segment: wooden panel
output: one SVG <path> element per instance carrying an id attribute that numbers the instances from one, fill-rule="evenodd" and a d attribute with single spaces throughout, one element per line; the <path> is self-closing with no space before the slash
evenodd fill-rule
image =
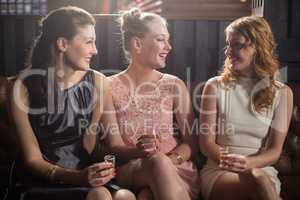
<path id="1" fill-rule="evenodd" d="M 208 69 L 207 64 L 208 66 L 208 55 L 209 57 L 207 46 L 208 48 L 208 37 L 209 33 L 208 26 L 208 22 L 206 21 L 199 21 L 195 24 L 197 24 L 197 30 L 196 28 L 197 36 L 195 45 L 197 46 L 196 55 L 196 64 L 195 69 L 193 73 L 195 73 L 193 81 L 194 80 L 196 80 L 201 82 L 207 79 Z"/>
<path id="2" fill-rule="evenodd" d="M 224 48 L 226 44 L 225 43 L 225 36 L 224 32 L 225 28 L 231 23 L 228 21 L 220 21 L 219 24 L 219 34 L 218 41 L 219 39 L 218 56 L 218 64 L 219 68 L 223 65 L 225 58 Z"/>
<path id="3" fill-rule="evenodd" d="M 117 21 L 117 15 L 105 15 L 107 16 L 99 15 L 95 16 L 97 22 L 96 25 L 97 42 L 98 54 L 93 61 L 93 68 L 94 68 L 108 75 L 116 72 L 125 65 L 125 59 L 122 53 L 121 35 Z"/>
<path id="4" fill-rule="evenodd" d="M 16 50 L 15 48 L 16 58 L 16 70 L 19 70 L 24 64 L 25 57 L 24 56 L 24 52 L 25 48 L 24 43 L 24 20 L 22 19 L 17 19 L 15 22 L 15 31 L 16 29 L 15 38 L 15 42 Z"/>
<path id="5" fill-rule="evenodd" d="M 291 81 L 298 80 L 300 64 L 300 37 L 298 33 L 300 33 L 299 16 L 300 4 L 298 0 L 284 0 L 286 1 L 278 0 L 273 0 L 272 2 L 268 1 L 265 1 L 264 16 L 269 22 L 271 26 L 275 36 L 278 42 L 279 58 L 280 62 L 288 67 L 288 80 Z"/>
<path id="6" fill-rule="evenodd" d="M 0 20 L 0 76 L 5 74 L 4 56 L 4 50 L 5 52 L 4 43 L 4 35 L 3 37 L 4 30 L 3 32 L 4 28 L 4 21 L 2 20 Z"/>
<path id="7" fill-rule="evenodd" d="M 92 65 L 91 65 L 94 69 L 99 70 L 104 66 L 108 59 L 108 55 L 107 51 L 104 50 L 107 45 L 107 36 L 106 32 L 107 28 L 108 20 L 97 18 L 96 29 L 96 44 L 98 51 L 98 53 L 96 57 L 94 58 L 93 59 Z M 101 59 L 100 57 L 101 55 Z"/>
<path id="8" fill-rule="evenodd" d="M 164 0 L 162 7 L 163 15 L 168 19 L 186 19 L 209 20 L 230 20 L 235 19 L 239 17 L 252 14 L 251 13 L 250 1 L 243 3 L 237 0 L 213 0 L 215 1 L 209 0 L 184 0 L 186 1 L 178 0 Z"/>
<path id="9" fill-rule="evenodd" d="M 14 19 L 10 18 L 8 18 L 8 19 L 4 21 L 4 27 L 3 31 L 4 31 L 3 37 L 4 43 L 4 53 L 3 51 L 4 56 L 4 60 L 5 72 L 4 70 L 5 75 L 11 75 L 12 72 L 16 71 L 16 45 L 15 36 L 16 32 L 15 27 L 15 23 Z"/>
<path id="10" fill-rule="evenodd" d="M 299 84 L 300 78 L 299 73 L 300 75 L 300 63 L 284 63 L 287 67 L 288 65 L 288 81 L 290 82 L 297 81 Z"/>
<path id="11" fill-rule="evenodd" d="M 101 10 L 101 0 L 48 0 L 48 10 L 51 10 L 56 9 L 63 6 L 69 6 L 67 5 L 77 6 L 82 8 L 90 12 L 95 14 L 100 12 Z"/>
<path id="12" fill-rule="evenodd" d="M 296 38 L 300 39 L 300 11 L 299 13 L 300 5 L 300 1 L 298 0 L 292 0 L 290 4 L 290 10 L 291 22 L 290 27 L 288 27 L 290 30 L 290 37 L 295 38 Z"/>
<path id="13" fill-rule="evenodd" d="M 285 62 L 300 62 L 300 39 L 292 38 L 294 39 L 285 40 L 287 39 L 281 39 L 279 42 L 279 47 L 278 45 L 279 53 L 279 57 L 280 61 Z"/>
<path id="14" fill-rule="evenodd" d="M 179 20 L 173 22 L 172 35 L 172 40 L 171 44 L 173 48 L 171 52 L 172 56 L 172 66 L 168 66 L 167 70 L 171 72 L 173 74 L 180 77 L 180 78 L 185 79 L 186 75 L 186 68 L 191 67 L 192 67 L 194 58 L 195 57 L 194 42 L 194 22 L 190 21 L 185 21 Z"/>
<path id="15" fill-rule="evenodd" d="M 171 39 L 171 44 L 173 48 L 170 55 L 168 56 L 167 67 L 163 71 L 177 76 L 185 80 L 189 80 L 194 83 L 206 80 L 215 75 L 223 61 L 224 34 L 223 31 L 229 22 L 217 20 L 216 21 L 206 20 L 168 20 Z M 0 26 L 5 24 L 5 29 L 0 29 L 0 41 L 4 41 L 1 45 L 4 51 L 1 51 L 0 58 L 1 63 L 5 66 L 5 71 L 9 71 L 10 74 L 16 74 L 23 66 L 25 59 L 26 51 L 30 47 L 35 35 L 37 31 L 37 22 L 39 18 L 26 17 L 24 18 L 17 18 L 9 17 L 4 20 L 0 19 Z M 124 58 L 122 54 L 121 43 L 121 37 L 118 25 L 116 22 L 116 15 L 95 15 L 96 21 L 96 33 L 97 37 L 96 44 L 98 50 L 98 54 L 92 61 L 91 67 L 108 75 L 124 70 L 126 66 L 124 62 Z"/>

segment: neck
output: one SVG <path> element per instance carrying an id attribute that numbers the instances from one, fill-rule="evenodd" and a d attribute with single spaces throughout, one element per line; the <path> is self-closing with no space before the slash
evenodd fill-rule
<path id="1" fill-rule="evenodd" d="M 148 67 L 146 67 L 138 63 L 134 62 L 132 62 L 128 67 L 126 71 L 128 74 L 137 84 L 148 81 L 152 81 L 153 80 L 153 76 L 160 72 L 158 72 L 152 68 Z"/>
<path id="2" fill-rule="evenodd" d="M 57 65 L 55 71 L 55 76 L 57 81 L 60 82 L 68 82 L 76 73 L 76 72 L 73 68 L 65 66 L 59 65 Z"/>
<path id="3" fill-rule="evenodd" d="M 251 68 L 248 69 L 250 70 L 241 71 L 237 74 L 239 74 L 238 76 L 242 78 L 249 79 L 255 79 L 256 77 L 256 75 L 252 66 Z"/>
<path id="4" fill-rule="evenodd" d="M 83 71 L 76 70 L 75 71 L 73 67 L 66 65 L 62 62 L 58 62 L 56 63 L 55 72 L 55 79 L 60 88 L 64 89 L 72 86 L 78 82 L 81 78 L 84 73 L 82 73 Z"/>

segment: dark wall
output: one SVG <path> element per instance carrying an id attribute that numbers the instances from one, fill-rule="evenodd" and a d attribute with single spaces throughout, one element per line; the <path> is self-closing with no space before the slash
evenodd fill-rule
<path id="1" fill-rule="evenodd" d="M 224 36 L 223 31 L 228 23 L 227 21 L 191 20 L 169 20 L 169 29 L 171 36 L 172 51 L 168 58 L 168 66 L 163 71 L 176 75 L 185 80 L 190 80 L 194 82 L 204 81 L 217 73 L 218 69 L 221 65 L 223 58 Z M 23 68 L 25 59 L 26 52 L 30 46 L 37 31 L 37 17 L 18 17 L 9 16 L 0 18 L 0 44 L 1 48 L 0 57 L 1 75 L 14 75 Z M 121 50 L 121 42 L 119 29 L 115 17 L 109 16 L 96 16 L 97 25 L 96 26 L 98 55 L 93 59 L 92 64 L 94 68 L 107 74 L 116 72 L 119 70 L 125 69 L 126 65 L 124 57 Z"/>
<path id="2" fill-rule="evenodd" d="M 96 14 L 101 12 L 101 5 L 102 1 L 100 0 L 63 0 L 48 0 L 48 9 L 49 11 L 55 9 L 59 8 L 60 7 L 69 5 L 76 6 L 77 6 L 86 10 L 91 13 Z"/>
<path id="3" fill-rule="evenodd" d="M 289 81 L 300 81 L 300 11 L 300 0 L 273 0 L 271 1 L 265 0 L 264 17 L 268 20 L 272 27 L 274 33 L 278 42 L 279 59 L 282 67 L 287 67 L 287 75 Z"/>

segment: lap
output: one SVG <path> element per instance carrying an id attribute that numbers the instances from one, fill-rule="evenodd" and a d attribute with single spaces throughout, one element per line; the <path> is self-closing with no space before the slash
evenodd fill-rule
<path id="1" fill-rule="evenodd" d="M 149 180 L 151 180 L 155 177 L 161 178 L 164 176 L 158 176 L 157 172 L 163 172 L 161 173 L 159 174 L 165 174 L 164 172 L 167 171 L 172 174 L 173 173 L 177 173 L 177 169 L 176 168 L 171 161 L 165 154 L 161 153 L 158 153 L 150 157 L 134 159 L 123 165 L 118 169 L 117 179 L 120 184 L 130 188 L 136 188 L 134 189 L 141 188 L 147 186 L 149 186 Z"/>
<path id="2" fill-rule="evenodd" d="M 268 185 L 274 188 L 275 192 L 275 183 L 271 179 L 271 178 L 264 170 L 260 169 L 252 169 L 245 173 L 240 173 L 240 174 L 232 172 L 225 172 L 219 175 L 216 179 L 213 185 L 210 193 L 209 198 L 207 196 L 206 199 L 214 200 L 222 198 L 229 199 L 257 199 L 257 189 L 259 186 L 262 179 L 264 184 Z"/>
<path id="3" fill-rule="evenodd" d="M 210 197 L 211 200 L 216 199 L 220 199 L 220 197 L 227 199 L 246 199 L 248 194 L 250 192 L 248 187 L 246 187 L 242 184 L 241 184 L 239 175 L 235 173 L 230 172 L 226 172 L 218 177 L 213 186 L 212 189 Z"/>
<path id="4" fill-rule="evenodd" d="M 191 162 L 186 162 L 181 165 L 174 165 L 167 155 L 159 153 L 147 158 L 141 158 L 132 160 L 118 169 L 117 179 L 120 184 L 125 186 L 138 192 L 141 188 L 148 187 L 154 182 L 159 181 L 163 182 L 170 181 L 180 181 L 180 184 L 183 184 L 183 187 L 189 192 L 191 196 L 196 197 L 199 192 L 198 173 L 196 167 L 193 166 Z"/>

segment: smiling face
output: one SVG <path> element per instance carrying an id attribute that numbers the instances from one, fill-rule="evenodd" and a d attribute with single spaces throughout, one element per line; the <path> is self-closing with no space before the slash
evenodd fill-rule
<path id="1" fill-rule="evenodd" d="M 95 30 L 93 25 L 85 25 L 77 28 L 77 33 L 71 40 L 67 41 L 66 49 L 65 54 L 65 63 L 66 65 L 71 67 L 76 70 L 88 70 L 90 67 L 90 62 L 92 57 L 97 54 L 97 51 L 95 43 L 96 37 Z"/>
<path id="2" fill-rule="evenodd" d="M 155 19 L 147 24 L 148 29 L 149 31 L 145 33 L 144 37 L 140 39 L 141 46 L 140 51 L 137 55 L 136 58 L 141 63 L 145 66 L 155 69 L 159 69 L 165 67 L 166 63 L 166 58 L 171 49 L 170 43 L 169 42 L 169 38 L 170 36 L 166 26 L 161 19 Z"/>
<path id="3" fill-rule="evenodd" d="M 249 43 L 244 36 L 237 34 L 233 32 L 229 32 L 227 33 L 226 42 L 226 49 L 225 53 L 231 65 L 231 69 L 237 73 L 238 74 L 244 76 L 254 76 L 254 68 L 253 61 L 255 53 L 255 49 L 254 46 Z"/>

